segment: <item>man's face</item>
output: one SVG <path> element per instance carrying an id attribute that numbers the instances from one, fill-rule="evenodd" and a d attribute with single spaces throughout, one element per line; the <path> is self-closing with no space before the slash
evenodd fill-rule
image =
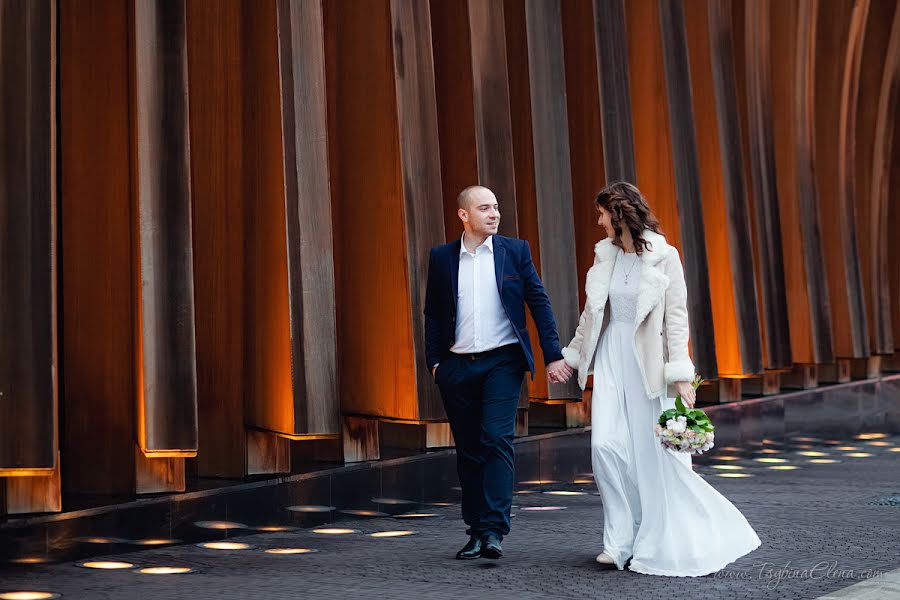
<path id="1" fill-rule="evenodd" d="M 480 190 L 473 193 L 469 199 L 467 209 L 460 208 L 457 212 L 467 231 L 475 235 L 489 236 L 497 233 L 500 220 L 500 214 L 497 200 L 493 193 L 488 190 Z"/>

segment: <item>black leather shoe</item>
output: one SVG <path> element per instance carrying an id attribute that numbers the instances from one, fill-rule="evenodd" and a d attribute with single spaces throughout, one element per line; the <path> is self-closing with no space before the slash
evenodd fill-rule
<path id="1" fill-rule="evenodd" d="M 500 537 L 493 533 L 489 533 L 484 536 L 481 554 L 483 558 L 493 559 L 497 559 L 501 558 L 503 554 L 502 550 Z"/>
<path id="2" fill-rule="evenodd" d="M 462 560 L 468 560 L 481 558 L 482 554 L 483 543 L 481 538 L 477 536 L 471 536 L 467 544 L 456 554 L 456 558 Z"/>

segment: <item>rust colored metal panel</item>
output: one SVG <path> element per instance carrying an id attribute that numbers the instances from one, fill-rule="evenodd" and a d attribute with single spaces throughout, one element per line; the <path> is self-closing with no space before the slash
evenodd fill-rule
<path id="1" fill-rule="evenodd" d="M 891 289 L 891 274 L 899 271 L 897 245 L 890 236 L 897 226 L 890 220 L 897 212 L 897 184 L 891 182 L 891 174 L 900 169 L 897 162 L 891 163 L 892 147 L 894 157 L 898 156 L 896 148 L 900 143 L 894 131 L 896 116 L 900 69 L 900 8 L 894 0 L 872 0 L 867 20 L 862 52 L 857 111 L 855 149 L 855 191 L 861 271 L 867 309 L 871 352 L 886 354 L 893 352 L 898 340 L 895 332 L 900 330 L 896 312 L 892 315 L 892 307 L 899 306 L 897 291 Z M 893 203 L 889 200 L 892 192 L 894 197 Z"/>
<path id="2" fill-rule="evenodd" d="M 244 318 L 243 322 L 244 412 L 246 424 L 275 431 L 292 432 L 294 427 L 294 403 L 291 336 L 292 332 L 288 262 L 284 158 L 276 0 L 242 4 L 241 71 L 243 96 L 242 113 L 243 215 L 245 219 L 243 265 Z"/>
<path id="3" fill-rule="evenodd" d="M 596 33 L 596 48 L 601 108 L 605 170 L 608 181 L 624 180 L 635 183 L 636 175 L 634 141 L 632 129 L 628 43 L 624 0 L 594 0 L 594 14 Z"/>
<path id="4" fill-rule="evenodd" d="M 855 191 L 856 114 L 865 21 L 869 7 L 869 1 L 835 0 L 818 3 L 815 46 L 814 147 L 817 199 L 821 215 L 825 269 L 833 314 L 832 331 L 836 356 L 843 358 L 867 357 L 870 347 L 860 259 Z"/>
<path id="5" fill-rule="evenodd" d="M 716 359 L 720 376 L 744 375 L 744 368 L 741 346 L 732 260 L 732 237 L 729 228 L 730 219 L 726 194 L 726 176 L 722 160 L 720 128 L 717 113 L 715 83 L 713 67 L 715 49 L 711 46 L 709 3 L 696 1 L 685 3 L 685 20 L 691 71 L 690 76 L 697 142 L 700 179 L 700 194 L 702 199 L 709 278 L 714 326 Z"/>
<path id="6" fill-rule="evenodd" d="M 403 208 L 409 288 L 409 303 L 411 315 L 413 370 L 405 375 L 415 381 L 418 420 L 446 419 L 444 408 L 430 370 L 424 359 L 424 321 L 423 317 L 429 250 L 444 241 L 441 175 L 430 12 L 428 4 L 417 0 L 391 0 L 393 36 L 394 79 L 396 94 L 402 174 Z"/>
<path id="7" fill-rule="evenodd" d="M 57 455 L 55 462 L 57 466 L 44 476 L 13 476 L 0 480 L 0 514 L 23 514 L 43 512 L 62 512 L 60 461 Z"/>
<path id="8" fill-rule="evenodd" d="M 816 4 L 809 0 L 791 3 L 771 2 L 770 9 L 771 54 L 776 168 L 793 363 L 833 363 L 834 357 L 830 306 L 825 276 L 820 223 L 813 172 L 812 121 L 812 61 L 814 54 Z"/>
<path id="9" fill-rule="evenodd" d="M 422 314 L 429 248 L 445 240 L 430 22 L 427 3 L 374 0 L 351 5 L 337 1 L 325 2 L 326 72 L 328 76 L 329 118 L 331 164 L 336 228 L 339 350 L 340 366 L 354 377 L 342 378 L 342 408 L 345 413 L 415 420 L 439 420 L 445 418 L 437 391 L 423 359 L 424 336 Z"/>
<path id="10" fill-rule="evenodd" d="M 1 0 L 0 5 L 0 94 L 4 100 L 0 114 L 0 461 L 0 476 L 21 472 L 55 474 L 57 481 L 54 506 L 58 505 L 59 475 L 57 409 L 57 230 L 56 47 L 56 2 Z M 9 496 L 10 504 L 22 508 L 16 496 Z M 36 511 L 47 503 L 35 503 Z"/>
<path id="11" fill-rule="evenodd" d="M 243 404 L 244 392 L 243 348 L 244 344 L 244 247 L 246 232 L 244 213 L 242 121 L 243 87 L 241 72 L 242 16 L 240 0 L 211 3 L 201 0 L 189 0 L 186 5 L 190 119 L 192 207 L 197 365 L 199 444 L 197 467 L 199 476 L 240 477 L 245 476 L 246 444 Z"/>
<path id="12" fill-rule="evenodd" d="M 435 76 L 435 88 L 441 157 L 441 176 L 443 192 L 443 210 L 446 240 L 458 239 L 461 235 L 462 225 L 457 215 L 458 208 L 457 197 L 461 189 L 478 182 L 478 153 L 476 135 L 476 108 L 474 102 L 473 59 L 471 33 L 469 21 L 467 0 L 431 0 L 431 14 Z M 501 227 L 505 230 L 510 220 L 506 212 L 507 199 L 498 197 L 502 214 Z M 509 103 L 507 99 L 507 120 Z"/>
<path id="13" fill-rule="evenodd" d="M 747 142 L 750 175 L 749 182 L 752 182 L 756 237 L 756 254 L 764 333 L 765 367 L 770 369 L 790 367 L 791 355 L 782 237 L 776 181 L 775 142 L 773 119 L 771 48 L 769 25 L 769 0 L 744 2 L 744 70 L 747 123 L 745 138 Z"/>
<path id="14" fill-rule="evenodd" d="M 469 0 L 468 4 L 471 51 L 475 128 L 475 139 L 477 148 L 478 178 L 479 183 L 491 189 L 497 197 L 504 215 L 500 227 L 500 234 L 513 237 L 518 235 L 517 202 L 510 107 L 510 96 L 505 38 L 504 6 L 502 0 Z"/>
<path id="15" fill-rule="evenodd" d="M 435 85 L 441 154 L 441 172 L 444 195 L 444 221 L 447 240 L 458 238 L 461 234 L 456 197 L 463 188 L 476 183 L 490 188 L 497 196 L 503 216 L 500 227 L 500 235 L 518 236 L 512 132 L 505 38 L 504 14 L 502 0 L 435 0 L 430 4 L 435 75 Z"/>
<path id="16" fill-rule="evenodd" d="M 731 276 L 734 292 L 736 323 L 738 330 L 738 347 L 740 354 L 741 375 L 762 371 L 762 349 L 750 224 L 750 215 L 746 187 L 736 78 L 732 28 L 731 0 L 714 0 L 710 5 L 709 20 L 711 59 L 725 201 Z"/>
<path id="17" fill-rule="evenodd" d="M 540 272 L 555 314 L 559 331 L 567 335 L 575 331 L 579 314 L 577 275 L 575 271 L 575 248 L 565 75 L 560 4 L 558 0 L 527 0 L 525 4 L 534 160 L 536 239 L 531 239 L 531 245 L 540 245 Z M 544 399 L 581 399 L 574 377 L 566 384 L 549 383 L 542 368 L 544 357 L 535 343 L 535 362 L 539 374 L 531 385 L 530 397 Z"/>
<path id="18" fill-rule="evenodd" d="M 289 433 L 316 435 L 340 433 L 335 312 L 331 194 L 328 166 L 324 38 L 321 3 L 298 0 L 278 0 L 278 11 L 282 130 L 284 154 L 284 190 L 287 240 L 292 374 L 293 378 L 293 427 Z"/>
<path id="19" fill-rule="evenodd" d="M 131 133 L 129 119 L 129 18 L 126 3 L 110 0 L 62 0 L 60 6 L 60 95 L 61 239 L 62 335 L 63 386 L 62 467 L 63 489 L 95 493 L 134 493 L 135 378 L 133 281 L 135 277 L 131 245 Z"/>
<path id="20" fill-rule="evenodd" d="M 138 264 L 134 273 L 137 298 L 136 332 L 137 346 L 136 366 L 138 413 L 138 443 L 146 456 L 194 456 L 198 443 L 189 150 L 187 91 L 187 58 L 185 40 L 185 6 L 182 0 L 168 2 L 135 2 L 133 6 L 134 93 L 133 128 L 135 209 L 133 213 L 135 254 Z"/>
<path id="21" fill-rule="evenodd" d="M 679 0 L 659 0 L 659 21 L 669 113 L 668 125 L 671 131 L 672 160 L 681 238 L 681 252 L 688 292 L 688 305 L 692 356 L 698 372 L 706 379 L 719 375 L 715 351 L 715 334 L 709 285 L 708 262 L 706 251 L 698 151 L 690 83 L 690 68 L 683 6 Z"/>
<path id="22" fill-rule="evenodd" d="M 566 91 L 574 225 L 579 296 L 579 306 L 584 306 L 586 275 L 594 260 L 594 245 L 605 236 L 605 232 L 597 223 L 598 215 L 594 202 L 597 194 L 605 184 L 601 118 L 593 9 L 593 0 L 565 0 L 561 5 L 565 65 Z M 561 343 L 569 342 L 572 332 L 561 331 Z"/>

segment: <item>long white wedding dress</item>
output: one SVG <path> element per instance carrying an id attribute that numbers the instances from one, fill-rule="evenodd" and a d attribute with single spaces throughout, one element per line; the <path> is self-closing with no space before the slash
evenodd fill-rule
<path id="1" fill-rule="evenodd" d="M 604 519 L 603 550 L 614 559 L 620 571 L 631 556 L 630 570 L 646 574 L 673 576 L 701 576 L 715 572 L 761 545 L 758 536 L 735 506 L 692 470 L 690 455 L 665 449 L 656 439 L 653 426 L 662 411 L 674 406 L 674 399 L 647 397 L 634 349 L 634 327 L 641 262 L 637 255 L 620 251 L 613 271 L 609 295 L 610 322 L 600 341 L 594 363 L 594 384 L 592 402 L 592 463 L 595 479 L 602 497 Z"/>

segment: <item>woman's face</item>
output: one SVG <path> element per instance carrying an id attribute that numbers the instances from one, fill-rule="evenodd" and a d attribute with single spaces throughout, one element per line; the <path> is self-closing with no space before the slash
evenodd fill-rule
<path id="1" fill-rule="evenodd" d="M 597 208 L 599 213 L 598 225 L 602 226 L 606 233 L 607 237 L 611 238 L 615 238 L 615 232 L 612 225 L 611 214 L 608 210 L 601 206 Z"/>

